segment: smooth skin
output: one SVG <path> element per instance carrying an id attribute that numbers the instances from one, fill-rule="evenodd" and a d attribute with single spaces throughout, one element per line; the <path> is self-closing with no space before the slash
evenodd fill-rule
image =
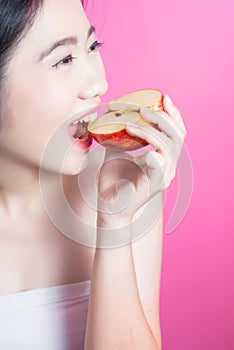
<path id="1" fill-rule="evenodd" d="M 128 126 L 128 132 L 145 139 L 158 151 L 150 151 L 139 157 L 121 159 L 121 154 L 108 149 L 95 164 L 95 154 L 72 145 L 63 164 L 62 175 L 64 193 L 73 211 L 93 225 L 93 231 L 101 245 L 104 231 L 113 235 L 124 234 L 130 241 L 120 247 L 99 248 L 84 246 L 70 239 L 52 223 L 44 207 L 40 192 L 39 171 L 43 170 L 44 181 L 48 184 L 50 202 L 58 212 L 62 209 L 55 184 L 60 170 L 52 163 L 40 169 L 43 151 L 57 128 L 61 127 L 61 142 L 71 142 L 66 128 L 75 114 L 98 105 L 108 86 L 102 60 L 98 50 L 89 50 L 96 38 L 95 32 L 87 39 L 90 24 L 79 1 L 69 0 L 69 7 L 66 0 L 46 0 L 44 8 L 27 35 L 17 48 L 8 67 L 8 88 L 5 98 L 4 128 L 0 133 L 0 276 L 0 295 L 39 288 L 91 280 L 91 291 L 85 345 L 85 350 L 128 349 L 161 349 L 161 339 L 159 300 L 162 251 L 162 191 L 168 187 L 175 174 L 175 168 L 186 132 L 179 110 L 169 99 L 164 98 L 164 112 L 142 111 L 142 117 L 151 122 L 152 126 L 139 128 Z M 133 227 L 131 223 L 146 203 L 155 209 L 155 226 L 138 240 L 132 242 Z M 83 197 L 77 183 L 77 174 L 87 174 L 85 188 L 90 188 L 88 179 L 91 171 L 99 172 L 98 185 L 99 198 L 94 189 L 92 193 L 99 207 L 91 208 Z M 113 210 L 113 201 L 117 194 L 115 185 L 127 175 L 128 182 L 121 182 L 118 188 L 120 194 L 130 191 L 133 200 L 129 206 L 116 214 Z M 52 42 L 77 35 L 79 43 L 59 47 L 41 61 L 39 56 Z M 69 54 L 77 59 L 65 59 Z M 160 126 L 162 133 L 155 128 L 156 124 Z M 103 159 L 105 165 L 100 169 Z M 90 229 L 87 225 L 87 235 Z"/>

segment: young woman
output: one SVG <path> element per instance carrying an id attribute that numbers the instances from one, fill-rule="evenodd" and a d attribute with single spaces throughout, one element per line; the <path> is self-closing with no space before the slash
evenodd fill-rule
<path id="1" fill-rule="evenodd" d="M 0 0 L 0 98 L 1 104 L 0 127 L 0 305 L 0 349 L 45 349 L 52 350 L 83 349 L 87 350 L 126 349 L 161 349 L 159 305 L 160 275 L 162 251 L 162 192 L 170 183 L 175 174 L 175 169 L 186 132 L 180 113 L 168 96 L 163 99 L 164 112 L 141 110 L 142 117 L 151 123 L 151 127 L 128 126 L 128 132 L 147 140 L 155 149 L 135 158 L 123 152 L 93 150 L 89 140 L 82 143 L 73 139 L 70 134 L 76 120 L 88 117 L 100 106 L 101 96 L 107 91 L 107 82 L 94 28 L 88 21 L 80 0 L 60 0 Z M 149 219 L 150 225 L 133 225 L 137 217 L 144 218 L 144 223 Z"/>

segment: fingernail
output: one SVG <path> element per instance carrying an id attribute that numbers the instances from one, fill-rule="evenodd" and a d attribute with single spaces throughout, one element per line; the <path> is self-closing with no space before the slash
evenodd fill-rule
<path id="1" fill-rule="evenodd" d="M 141 107 L 141 108 L 140 112 L 145 113 L 150 113 L 151 111 L 149 108 L 145 107 Z"/>
<path id="2" fill-rule="evenodd" d="M 173 105 L 173 102 L 171 98 L 167 95 L 166 95 L 164 99 L 166 100 L 166 103 Z"/>
<path id="3" fill-rule="evenodd" d="M 127 122 L 126 125 L 127 127 L 134 128 L 139 128 L 139 126 L 140 125 L 136 124 L 130 122 Z"/>

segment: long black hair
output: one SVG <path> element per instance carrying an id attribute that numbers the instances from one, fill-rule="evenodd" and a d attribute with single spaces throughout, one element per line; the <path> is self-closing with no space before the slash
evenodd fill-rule
<path id="1" fill-rule="evenodd" d="M 7 68 L 11 59 L 13 55 L 13 52 L 21 40 L 27 33 L 33 24 L 36 16 L 39 12 L 43 5 L 44 0 L 0 0 L 0 114 L 0 128 L 2 127 L 3 119 L 3 101 L 5 100 L 4 95 L 6 91 L 7 79 Z"/>

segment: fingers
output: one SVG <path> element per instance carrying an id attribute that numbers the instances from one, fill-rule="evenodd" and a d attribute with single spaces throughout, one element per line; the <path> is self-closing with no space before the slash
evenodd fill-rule
<path id="1" fill-rule="evenodd" d="M 134 125 L 128 125 L 126 128 L 127 132 L 131 135 L 139 137 L 145 140 L 150 144 L 156 149 L 158 153 L 165 155 L 173 156 L 174 146 L 174 142 L 164 133 L 150 126 L 140 126 L 136 125 L 132 124 Z"/>
<path id="2" fill-rule="evenodd" d="M 172 120 L 173 118 L 177 124 L 181 129 L 183 131 L 184 137 L 186 134 L 186 129 L 181 115 L 179 110 L 173 103 L 171 99 L 167 94 L 163 100 L 163 108 L 168 115 L 171 116 Z"/>
<path id="3" fill-rule="evenodd" d="M 151 193 L 153 193 L 153 189 L 158 187 L 160 184 L 161 190 L 162 190 L 167 188 L 176 174 L 176 165 L 181 152 L 186 131 L 181 115 L 177 107 L 172 102 L 169 97 L 165 97 L 163 101 L 164 111 L 156 111 L 145 108 L 141 109 L 141 113 L 143 118 L 153 126 L 138 126 L 130 125 L 125 129 L 132 135 L 134 135 L 146 140 L 150 144 L 156 148 L 156 152 L 154 151 L 148 152 L 137 159 L 135 157 L 135 162 L 143 169 L 151 187 Z M 139 184 L 142 183 L 142 179 L 139 179 Z"/>
<path id="4" fill-rule="evenodd" d="M 167 158 L 161 154 L 154 151 L 150 151 L 142 156 L 134 158 L 134 162 L 142 169 L 142 174 L 137 180 L 135 184 L 136 190 L 139 190 L 143 188 L 144 192 L 148 192 L 148 197 L 151 197 L 157 193 L 167 188 L 170 184 L 175 175 L 175 166 L 172 161 L 172 160 Z M 146 184 L 142 187 L 143 183 Z"/>
<path id="5" fill-rule="evenodd" d="M 179 139 L 184 139 L 184 133 L 180 127 L 175 120 L 168 115 L 165 111 L 157 111 L 151 110 L 147 108 L 142 108 L 141 110 L 141 114 L 144 120 L 148 122 L 153 126 L 160 131 L 164 133 L 170 138 L 176 142 Z"/>
<path id="6" fill-rule="evenodd" d="M 183 142 L 176 142 L 169 138 L 163 133 L 157 130 L 150 126 L 144 126 L 136 127 L 132 126 L 126 130 L 133 135 L 137 136 L 146 140 L 150 144 L 155 147 L 156 151 L 148 152 L 140 158 L 142 161 L 141 165 L 144 166 L 144 162 L 146 162 L 145 165 L 151 167 L 151 163 L 153 168 L 156 167 L 154 161 L 157 161 L 159 164 L 161 170 L 162 168 L 166 188 L 170 182 L 172 178 L 174 178 L 176 171 L 176 166 L 181 150 Z M 152 180 L 155 175 L 155 171 L 151 172 L 150 169 L 147 173 Z M 147 156 L 148 153 L 150 154 Z M 150 175 L 153 174 L 153 176 Z"/>
<path id="7" fill-rule="evenodd" d="M 159 111 L 151 110 L 148 108 L 142 108 L 141 113 L 142 117 L 148 122 L 155 125 L 159 129 L 164 132 L 170 137 L 174 139 L 179 137 L 183 140 L 186 134 L 186 129 L 184 125 L 182 117 L 178 108 L 174 105 L 172 101 L 167 94 L 163 100 L 163 111 Z"/>

